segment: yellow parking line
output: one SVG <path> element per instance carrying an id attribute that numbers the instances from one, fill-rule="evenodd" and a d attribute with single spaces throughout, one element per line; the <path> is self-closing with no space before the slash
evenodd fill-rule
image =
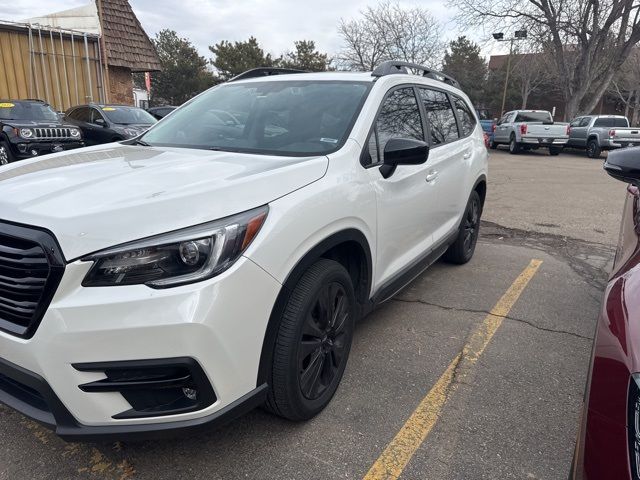
<path id="1" fill-rule="evenodd" d="M 459 380 L 468 374 L 470 370 L 477 361 L 523 291 L 540 266 L 543 261 L 533 259 L 510 286 L 476 330 L 471 335 L 460 353 L 456 356 L 442 375 L 373 465 L 365 476 L 364 480 L 398 479 L 412 457 L 435 425 L 450 394 L 456 387 L 454 380 Z"/>

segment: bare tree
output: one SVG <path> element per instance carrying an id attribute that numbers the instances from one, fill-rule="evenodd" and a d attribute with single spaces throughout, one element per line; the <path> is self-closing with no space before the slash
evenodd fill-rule
<path id="1" fill-rule="evenodd" d="M 552 79 L 552 75 L 549 69 L 549 59 L 546 54 L 542 52 L 536 53 L 528 53 L 517 55 L 515 64 L 512 71 L 515 80 L 519 87 L 522 101 L 521 108 L 526 110 L 529 96 Z"/>
<path id="2" fill-rule="evenodd" d="M 508 30 L 516 28 L 527 28 L 530 34 L 551 54 L 565 102 L 565 116 L 571 118 L 579 113 L 589 113 L 595 108 L 608 87 L 615 73 L 631 53 L 633 46 L 640 41 L 640 4 L 635 0 L 486 0 L 478 3 L 474 0 L 453 0 L 460 10 L 458 18 L 461 24 L 479 26 L 496 30 Z"/>
<path id="3" fill-rule="evenodd" d="M 614 77 L 608 92 L 617 97 L 620 102 L 624 105 L 625 109 L 624 115 L 629 118 L 631 115 L 630 121 L 633 126 L 637 125 L 640 114 L 640 52 L 636 48 Z"/>
<path id="4" fill-rule="evenodd" d="M 382 61 L 394 59 L 429 66 L 438 65 L 445 47 L 441 40 L 442 28 L 435 18 L 426 10 L 420 7 L 404 8 L 396 3 L 385 1 L 374 7 L 369 6 L 361 12 L 360 18 L 348 20 L 342 19 L 338 31 L 343 40 L 343 47 L 337 59 L 340 67 L 358 70 L 371 70 Z"/>

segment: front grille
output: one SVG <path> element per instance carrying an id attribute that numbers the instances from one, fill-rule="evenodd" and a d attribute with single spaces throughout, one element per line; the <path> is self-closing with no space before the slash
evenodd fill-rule
<path id="1" fill-rule="evenodd" d="M 50 234 L 41 230 L 0 222 L 0 329 L 27 338 L 33 335 L 60 281 L 64 268 L 64 260 L 57 244 Z"/>
<path id="2" fill-rule="evenodd" d="M 36 138 L 46 140 L 55 140 L 66 139 L 71 138 L 70 128 L 35 128 L 34 133 Z"/>

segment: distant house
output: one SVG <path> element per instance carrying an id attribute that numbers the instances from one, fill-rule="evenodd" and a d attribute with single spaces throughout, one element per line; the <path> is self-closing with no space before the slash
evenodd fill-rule
<path id="1" fill-rule="evenodd" d="M 0 76 L 0 98 L 42 98 L 60 110 L 64 110 L 79 103 L 96 102 L 134 104 L 132 73 L 157 71 L 161 69 L 160 61 L 153 45 L 140 23 L 127 0 L 96 0 L 84 6 L 25 20 L 21 23 L 0 22 L 0 61 L 12 75 Z"/>

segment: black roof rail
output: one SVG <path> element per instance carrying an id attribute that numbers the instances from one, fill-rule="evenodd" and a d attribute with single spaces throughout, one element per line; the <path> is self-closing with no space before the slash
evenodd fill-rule
<path id="1" fill-rule="evenodd" d="M 372 72 L 372 76 L 376 77 L 380 77 L 393 74 L 409 74 L 407 68 L 422 72 L 422 76 L 438 80 L 453 86 L 459 88 L 460 84 L 452 77 L 443 73 L 424 66 L 402 61 L 385 61 L 376 67 Z"/>
<path id="2" fill-rule="evenodd" d="M 229 82 L 246 79 L 267 76 L 287 74 L 308 73 L 308 72 L 304 70 L 287 68 L 265 67 L 260 67 L 258 68 L 250 69 L 230 79 Z"/>

